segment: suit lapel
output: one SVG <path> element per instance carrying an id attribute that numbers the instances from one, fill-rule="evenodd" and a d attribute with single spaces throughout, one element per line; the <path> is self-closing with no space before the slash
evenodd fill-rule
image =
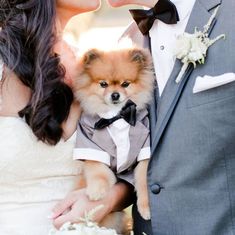
<path id="1" fill-rule="evenodd" d="M 136 159 L 136 157 L 140 152 L 141 148 L 143 147 L 146 140 L 149 134 L 149 128 L 147 127 L 143 124 L 143 120 L 148 116 L 148 114 L 147 110 L 142 110 L 137 117 L 137 119 L 136 126 L 130 126 L 129 139 L 130 137 L 130 150 L 129 155 L 130 155 L 132 159 Z"/>
<path id="2" fill-rule="evenodd" d="M 152 99 L 148 109 L 150 116 L 150 127 L 151 143 L 153 139 L 152 137 L 152 134 L 156 128 L 157 118 L 157 108 L 158 90 L 157 83 L 156 79 L 154 80 L 156 81 L 153 89 L 153 99 Z M 142 36 L 143 40 L 142 42 L 143 44 L 143 48 L 148 49 L 150 52 L 151 54 L 151 48 L 150 37 L 148 36 Z"/>
<path id="3" fill-rule="evenodd" d="M 126 169 L 133 165 L 136 162 L 138 154 L 139 154 L 143 145 L 146 140 L 149 133 L 149 132 L 148 128 L 144 126 L 141 122 L 138 121 L 134 127 L 132 126 L 130 126 L 129 136 L 130 142 L 130 149 L 127 161 L 125 165 L 121 167 L 120 166 L 119 172 L 121 172 Z"/>
<path id="4" fill-rule="evenodd" d="M 150 129 L 151 145 L 152 145 L 153 136 L 152 136 L 156 129 L 157 119 L 157 104 L 158 94 L 157 81 L 155 84 L 153 96 L 153 99 L 152 99 L 148 109 L 150 118 L 149 117 L 150 125 Z"/>
<path id="5" fill-rule="evenodd" d="M 149 105 L 148 112 L 149 110 L 150 118 L 150 132 L 151 146 L 152 144 L 152 139 L 153 141 L 152 134 L 156 128 L 157 120 L 157 107 L 158 93 L 158 87 L 156 78 L 156 74 L 155 76 L 154 74 L 155 80 L 153 91 L 153 97 Z M 151 43 L 150 38 L 147 34 L 147 36 L 143 36 L 143 48 L 147 48 L 150 52 L 151 54 Z"/>
<path id="6" fill-rule="evenodd" d="M 175 65 L 171 74 L 158 104 L 157 117 L 157 124 L 155 129 L 152 135 L 152 151 L 154 151 L 157 146 L 166 127 L 169 121 L 181 95 L 188 79 L 193 71 L 192 67 L 188 70 L 186 72 L 180 83 L 176 84 L 175 80 L 177 76 L 180 71 L 182 65 L 180 61 L 176 59 Z M 221 0 L 209 0 L 205 1 L 201 0 L 196 0 L 194 7 L 185 31 L 189 33 L 193 33 L 196 26 L 201 30 L 208 21 L 211 15 L 208 11 L 220 4 Z"/>
<path id="7" fill-rule="evenodd" d="M 116 156 L 116 147 L 107 129 L 108 128 L 104 128 L 100 130 L 94 130 L 94 133 L 92 137 L 92 141 L 98 145 L 102 150 L 106 151 L 109 155 L 113 157 Z"/>

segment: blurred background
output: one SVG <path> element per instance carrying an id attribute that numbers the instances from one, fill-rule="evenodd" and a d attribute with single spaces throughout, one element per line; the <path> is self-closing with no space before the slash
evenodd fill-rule
<path id="1" fill-rule="evenodd" d="M 87 50 L 88 48 L 95 47 L 110 48 L 114 42 L 116 42 L 123 32 L 128 25 L 132 20 L 129 9 L 138 7 L 130 5 L 126 7 L 113 8 L 107 4 L 105 0 L 102 0 L 102 5 L 100 9 L 94 12 L 82 14 L 73 18 L 69 23 L 66 28 L 64 38 L 69 44 L 79 48 L 81 50 Z"/>

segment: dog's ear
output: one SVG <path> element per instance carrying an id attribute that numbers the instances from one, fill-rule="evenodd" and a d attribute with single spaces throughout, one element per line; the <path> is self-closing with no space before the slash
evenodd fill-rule
<path id="1" fill-rule="evenodd" d="M 147 58 L 146 59 L 146 54 L 144 50 L 138 49 L 133 49 L 130 51 L 131 61 L 136 62 L 141 64 L 141 63 L 145 62 Z"/>
<path id="2" fill-rule="evenodd" d="M 92 49 L 88 51 L 84 54 L 83 59 L 83 63 L 85 68 L 88 68 L 91 63 L 97 59 L 101 57 L 101 52 L 99 50 L 95 49 Z"/>
<path id="3" fill-rule="evenodd" d="M 131 61 L 136 63 L 139 64 L 140 68 L 144 68 L 148 65 L 150 60 L 150 56 L 148 52 L 146 50 L 142 49 L 135 48 L 130 51 L 130 57 Z"/>

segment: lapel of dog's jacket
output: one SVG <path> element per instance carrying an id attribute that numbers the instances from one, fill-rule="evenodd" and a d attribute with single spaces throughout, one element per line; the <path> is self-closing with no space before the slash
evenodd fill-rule
<path id="1" fill-rule="evenodd" d="M 180 71 L 182 64 L 179 60 L 176 60 L 173 70 L 165 87 L 161 97 L 158 103 L 157 114 L 157 122 L 156 127 L 152 135 L 152 153 L 158 145 L 164 131 L 177 105 L 181 95 L 185 87 L 186 83 L 190 76 L 193 70 L 192 66 L 187 70 L 182 79 L 180 83 L 176 84 L 175 80 Z M 209 0 L 205 1 L 201 0 L 196 0 L 194 7 L 185 31 L 192 34 L 197 26 L 199 30 L 203 29 L 203 26 L 206 25 L 212 14 L 208 11 L 218 6 L 221 2 L 221 0 Z M 211 31 L 215 23 L 215 20 L 214 23 L 210 30 Z"/>
<path id="2" fill-rule="evenodd" d="M 148 115 L 148 114 L 147 110 L 142 110 L 137 116 L 137 121 L 135 126 L 130 126 L 129 135 L 130 144 L 130 148 L 128 156 L 127 163 L 123 167 L 119 169 L 120 172 L 130 167 L 135 163 L 140 152 L 149 134 L 149 129 L 142 123 L 144 118 Z"/>
<path id="3" fill-rule="evenodd" d="M 92 141 L 98 145 L 102 150 L 107 152 L 110 156 L 115 157 L 116 157 L 116 149 L 115 144 L 112 139 L 107 129 L 108 128 L 104 128 L 100 130 L 95 130 L 94 128 L 94 132 L 92 137 Z M 98 117 L 96 121 L 100 120 L 99 119 Z"/>

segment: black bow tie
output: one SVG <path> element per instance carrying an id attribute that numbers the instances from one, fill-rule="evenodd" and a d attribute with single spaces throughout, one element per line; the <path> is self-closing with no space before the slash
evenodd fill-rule
<path id="1" fill-rule="evenodd" d="M 102 118 L 97 122 L 95 124 L 94 128 L 97 129 L 102 129 L 108 126 L 117 120 L 122 118 L 131 125 L 134 126 L 135 126 L 136 122 L 136 104 L 130 100 L 128 100 L 124 107 L 121 110 L 117 115 L 109 119 Z"/>
<path id="2" fill-rule="evenodd" d="M 176 24 L 179 19 L 178 13 L 176 7 L 171 1 L 167 0 L 159 0 L 154 7 L 148 10 L 136 9 L 130 10 L 130 12 L 133 18 L 134 19 L 143 35 L 147 34 L 151 28 L 155 20 L 158 19 L 167 24 Z"/>

